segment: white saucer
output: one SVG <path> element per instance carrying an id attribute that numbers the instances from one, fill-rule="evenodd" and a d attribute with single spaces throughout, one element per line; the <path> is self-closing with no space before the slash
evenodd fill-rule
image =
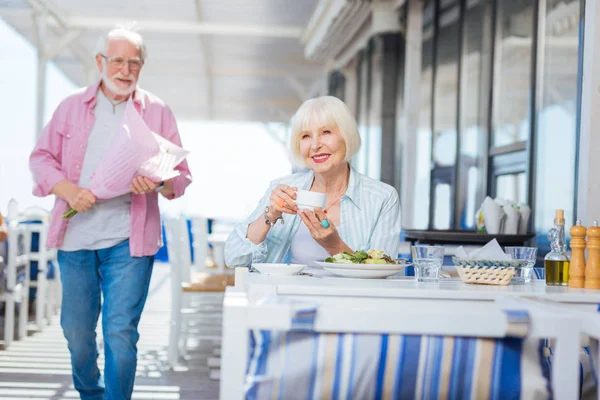
<path id="1" fill-rule="evenodd" d="M 307 265 L 302 264 L 270 263 L 253 263 L 252 267 L 258 270 L 262 274 L 266 275 L 281 276 L 287 276 L 296 275 L 304 269 Z"/>

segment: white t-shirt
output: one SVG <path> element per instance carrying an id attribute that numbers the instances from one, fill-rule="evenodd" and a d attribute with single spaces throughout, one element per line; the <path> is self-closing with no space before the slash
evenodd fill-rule
<path id="1" fill-rule="evenodd" d="M 86 250 L 96 250 L 114 246 L 130 237 L 130 218 L 131 192 L 113 199 L 105 200 L 97 200 L 94 206 L 86 212 L 76 215 L 69 220 L 66 232 L 61 250 L 67 251 Z M 116 106 L 113 114 L 113 106 L 100 89 L 97 94 L 97 102 L 94 110 L 95 120 L 93 128 L 89 136 L 79 183 L 80 187 L 89 188 L 91 184 L 91 176 L 104 155 L 109 148 L 122 120 L 126 106 L 126 102 L 121 103 Z"/>
<path id="2" fill-rule="evenodd" d="M 307 270 L 314 269 L 323 269 L 314 262 L 316 261 L 321 261 L 330 256 L 326 250 L 314 240 L 305 224 L 301 221 L 298 230 L 292 241 L 290 249 L 290 262 L 297 264 L 304 264 L 308 266 Z"/>

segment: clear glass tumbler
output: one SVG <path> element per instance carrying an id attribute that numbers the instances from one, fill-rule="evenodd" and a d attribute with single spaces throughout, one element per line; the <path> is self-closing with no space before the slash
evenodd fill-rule
<path id="1" fill-rule="evenodd" d="M 418 282 L 438 282 L 439 280 L 441 267 L 443 262 L 444 252 L 444 248 L 440 246 L 415 245 L 411 247 L 412 256 L 415 273 L 415 276 Z"/>

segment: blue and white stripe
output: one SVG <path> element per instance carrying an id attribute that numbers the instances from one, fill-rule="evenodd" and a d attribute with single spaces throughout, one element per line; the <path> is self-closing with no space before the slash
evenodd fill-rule
<path id="1" fill-rule="evenodd" d="M 259 347 L 250 363 L 253 367 L 247 377 L 247 399 L 469 399 L 498 399 L 549 398 L 548 382 L 543 375 L 534 345 L 533 358 L 527 356 L 524 350 L 526 339 L 514 338 L 493 339 L 426 336 L 360 334 L 341 333 L 285 332 L 268 332 L 262 331 L 257 333 L 260 339 L 255 342 Z"/>
<path id="2" fill-rule="evenodd" d="M 391 186 L 363 175 L 351 169 L 348 188 L 341 202 L 341 220 L 338 229 L 341 239 L 353 250 L 364 250 L 379 249 L 393 257 L 398 256 L 401 226 L 400 200 L 397 191 Z M 311 187 L 314 177 L 312 170 L 280 178 L 272 183 L 256 208 L 246 220 L 236 226 L 227 241 L 225 248 L 226 264 L 230 267 L 249 266 L 254 262 L 285 262 L 291 243 L 302 221 L 298 216 L 284 214 L 284 224 L 277 223 L 269 232 L 264 243 L 257 245 L 246 238 L 248 225 L 260 217 L 270 202 L 270 193 L 277 185 L 282 184 L 307 190 Z"/>
<path id="3" fill-rule="evenodd" d="M 246 395 L 248 399 L 386 399 L 493 399 L 550 398 L 550 385 L 540 360 L 544 360 L 535 340 L 521 337 L 511 337 L 494 339 L 432 336 L 309 332 L 303 324 L 297 332 L 292 324 L 292 331 L 251 331 L 251 346 Z M 528 319 L 522 312 L 514 311 L 508 316 L 509 324 L 523 324 Z M 315 318 L 316 313 L 305 313 L 303 319 Z M 527 332 L 523 329 L 512 329 L 511 332 Z"/>

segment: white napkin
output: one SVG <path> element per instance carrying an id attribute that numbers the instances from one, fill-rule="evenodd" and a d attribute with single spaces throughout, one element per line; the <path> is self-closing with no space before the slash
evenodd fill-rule
<path id="1" fill-rule="evenodd" d="M 528 222 L 531 214 L 531 210 L 529 206 L 523 203 L 519 203 L 521 217 L 519 221 L 519 234 L 526 234 L 527 232 Z"/>
<path id="2" fill-rule="evenodd" d="M 507 204 L 503 206 L 503 210 L 506 215 L 503 231 L 504 234 L 518 234 L 519 226 L 521 215 L 519 211 L 511 204 Z"/>
<path id="3" fill-rule="evenodd" d="M 505 212 L 503 210 L 501 205 L 500 205 L 489 197 L 486 197 L 483 203 L 482 208 L 483 213 L 484 217 L 484 222 L 486 230 L 488 234 L 499 234 L 503 232 L 504 223 L 506 216 Z"/>
<path id="4" fill-rule="evenodd" d="M 496 239 L 494 239 L 478 250 L 477 249 L 467 254 L 463 247 L 461 246 L 456 249 L 455 254 L 457 258 L 473 260 L 487 260 L 500 261 L 511 260 L 511 257 L 503 251 Z"/>

